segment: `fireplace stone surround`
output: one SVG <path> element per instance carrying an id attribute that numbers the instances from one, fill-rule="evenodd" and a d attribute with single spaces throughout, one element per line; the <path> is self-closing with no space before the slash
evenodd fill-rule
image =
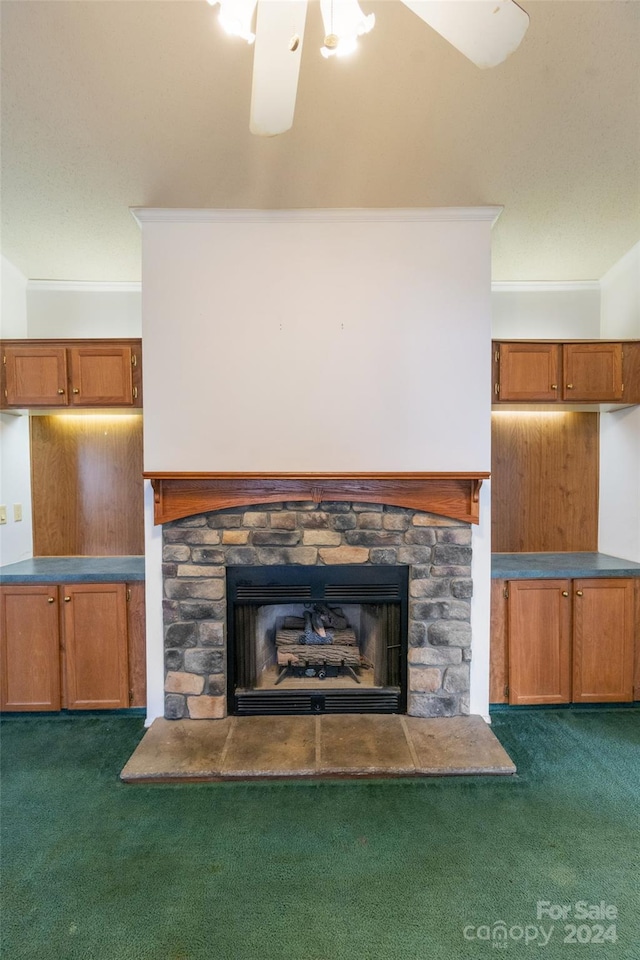
<path id="1" fill-rule="evenodd" d="M 455 716 L 469 713 L 469 682 L 471 651 L 470 601 L 472 593 L 471 566 L 471 526 L 467 522 L 414 509 L 379 503 L 332 501 L 284 501 L 211 511 L 166 522 L 163 527 L 165 686 L 165 718 L 209 719 L 225 717 L 227 701 L 226 620 L 226 567 L 248 565 L 402 564 L 409 567 L 408 680 L 407 714 L 422 717 Z"/>

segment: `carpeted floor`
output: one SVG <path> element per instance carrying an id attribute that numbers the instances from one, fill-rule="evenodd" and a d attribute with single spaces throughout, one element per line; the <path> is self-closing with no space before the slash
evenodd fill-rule
<path id="1" fill-rule="evenodd" d="M 3 803 L 2 956 L 12 960 L 353 960 L 478 960 L 502 955 L 484 937 L 505 928 L 508 938 L 503 954 L 512 957 L 640 959 L 640 923 L 638 913 L 638 809 L 640 793 L 640 709 L 521 711 L 495 714 L 493 728 L 520 771 L 514 778 L 187 784 L 126 787 L 117 775 L 143 733 L 139 717 L 7 719 L 2 725 Z M 573 919 L 563 921 L 535 914 L 538 900 L 575 909 L 579 901 L 616 908 L 617 919 Z"/>

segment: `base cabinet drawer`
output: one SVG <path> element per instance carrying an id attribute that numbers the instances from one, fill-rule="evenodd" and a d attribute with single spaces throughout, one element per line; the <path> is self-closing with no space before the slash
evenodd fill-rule
<path id="1" fill-rule="evenodd" d="M 527 580 L 493 581 L 492 590 L 491 680 L 490 698 L 492 703 L 529 704 L 545 704 L 579 702 L 628 702 L 634 700 L 634 658 L 636 645 L 640 646 L 635 598 L 640 596 L 640 584 L 631 579 L 593 579 L 567 580 Z"/>
<path id="2" fill-rule="evenodd" d="M 0 709 L 7 711 L 54 711 L 63 708 L 73 710 L 114 709 L 145 705 L 144 584 L 98 583 L 22 586 L 4 586 L 0 588 L 1 618 L 0 655 Z"/>

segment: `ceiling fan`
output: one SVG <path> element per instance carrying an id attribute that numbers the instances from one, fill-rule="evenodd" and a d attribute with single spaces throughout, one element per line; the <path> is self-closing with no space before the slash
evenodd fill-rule
<path id="1" fill-rule="evenodd" d="M 254 135 L 275 136 L 291 128 L 294 115 L 308 0 L 207 0 L 213 6 L 220 4 L 219 19 L 225 31 L 255 44 L 254 50 L 250 129 Z M 493 67 L 504 61 L 519 45 L 528 27 L 529 15 L 513 0 L 400 0 L 413 12 L 480 68 Z M 358 37 L 369 32 L 375 24 L 375 14 L 364 15 L 357 0 L 320 0 L 325 35 L 321 53 L 326 57 L 346 55 L 356 49 Z M 251 28 L 256 14 L 255 33 Z"/>

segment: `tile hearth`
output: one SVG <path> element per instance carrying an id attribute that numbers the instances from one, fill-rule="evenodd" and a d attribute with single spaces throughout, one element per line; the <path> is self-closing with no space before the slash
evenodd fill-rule
<path id="1" fill-rule="evenodd" d="M 392 777 L 471 775 L 513 775 L 516 771 L 515 766 L 485 721 L 479 716 L 428 719 L 396 715 L 357 714 L 326 714 L 322 716 L 283 716 L 229 717 L 218 720 L 176 720 L 156 719 L 121 772 L 121 779 L 127 783 L 176 782 L 206 780 L 239 780 L 273 778 Z"/>

